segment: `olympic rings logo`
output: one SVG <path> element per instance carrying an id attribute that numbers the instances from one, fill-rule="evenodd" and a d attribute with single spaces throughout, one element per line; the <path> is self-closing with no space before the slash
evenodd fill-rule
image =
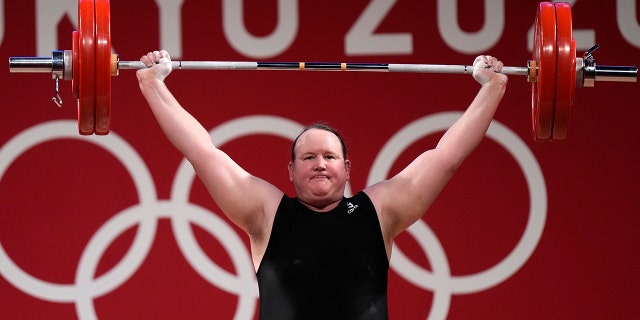
<path id="1" fill-rule="evenodd" d="M 123 139 L 115 133 L 102 137 L 76 135 L 76 121 L 53 121 L 37 125 L 16 135 L 0 149 L 0 181 L 13 161 L 30 148 L 46 141 L 60 139 L 77 139 L 102 147 L 120 160 L 131 176 L 139 196 L 139 203 L 118 213 L 100 227 L 86 245 L 77 267 L 73 284 L 51 283 L 30 275 L 13 262 L 0 243 L 0 274 L 16 288 L 29 295 L 42 300 L 60 303 L 74 303 L 79 319 L 98 319 L 93 302 L 97 298 L 108 294 L 130 279 L 146 258 L 153 243 L 159 219 L 169 219 L 177 244 L 188 263 L 200 276 L 211 284 L 238 297 L 234 319 L 254 319 L 258 293 L 255 273 L 248 249 L 233 228 L 217 214 L 189 202 L 189 192 L 196 176 L 190 164 L 185 159 L 178 168 L 169 200 L 158 199 L 151 174 L 138 153 Z M 523 171 L 530 194 L 530 210 L 527 225 L 519 242 L 506 258 L 489 269 L 473 275 L 452 276 L 444 250 L 434 232 L 420 219 L 407 232 L 414 237 L 429 259 L 433 271 L 424 270 L 408 259 L 396 245 L 390 265 L 399 275 L 417 287 L 435 293 L 428 319 L 445 319 L 449 309 L 451 295 L 475 293 L 497 285 L 508 278 L 523 266 L 536 248 L 542 234 L 546 217 L 547 201 L 546 189 L 542 172 L 534 156 L 525 143 L 506 127 L 494 120 L 486 134 L 509 151 Z M 432 115 L 416 120 L 394 135 L 383 148 L 373 164 L 366 184 L 385 179 L 394 161 L 410 144 L 427 135 L 446 129 L 460 116 L 460 112 L 446 112 Z M 219 146 L 234 139 L 253 134 L 267 134 L 293 140 L 302 128 L 301 124 L 280 117 L 253 115 L 232 120 L 217 127 L 210 132 Z M 231 274 L 210 260 L 199 245 L 192 231 L 191 224 L 195 224 L 217 238 L 229 255 L 238 274 Z M 110 244 L 124 232 L 136 225 L 137 231 L 131 246 L 120 261 L 110 270 L 96 278 L 98 263 Z M 346 193 L 351 196 L 351 186 L 347 185 Z"/>

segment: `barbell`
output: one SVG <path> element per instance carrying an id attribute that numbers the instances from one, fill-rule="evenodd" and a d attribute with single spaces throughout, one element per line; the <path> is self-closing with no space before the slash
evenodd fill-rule
<path id="1" fill-rule="evenodd" d="M 500 73 L 526 76 L 532 87 L 532 127 L 534 140 L 558 140 L 566 138 L 569 124 L 569 118 L 574 101 L 575 89 L 579 87 L 593 87 L 596 81 L 637 82 L 637 66 L 597 66 L 593 54 L 598 45 L 589 50 L 581 57 L 576 57 L 576 44 L 573 38 L 571 8 L 568 3 L 540 2 L 536 10 L 532 57 L 524 67 L 504 67 Z M 59 79 L 71 80 L 73 97 L 77 99 L 79 134 L 84 135 L 104 135 L 109 133 L 111 122 L 111 77 L 118 75 L 120 70 L 147 68 L 139 61 L 120 61 L 119 55 L 111 53 L 110 21 L 110 0 L 79 0 L 78 10 L 79 24 L 78 30 L 72 33 L 72 50 L 54 50 L 51 57 L 9 57 L 10 72 L 51 73 L 56 85 L 56 95 L 53 99 L 56 104 L 62 104 L 58 89 Z M 463 65 L 413 64 L 296 62 L 243 62 L 221 61 L 172 61 L 173 69 L 212 70 L 305 70 L 328 71 L 365 71 L 470 74 L 474 67 Z"/>

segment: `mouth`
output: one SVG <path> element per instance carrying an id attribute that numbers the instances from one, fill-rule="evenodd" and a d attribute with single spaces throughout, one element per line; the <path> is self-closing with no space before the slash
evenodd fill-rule
<path id="1" fill-rule="evenodd" d="M 317 176 L 313 176 L 312 175 L 311 180 L 329 180 L 330 178 L 326 175 L 315 175 Z"/>

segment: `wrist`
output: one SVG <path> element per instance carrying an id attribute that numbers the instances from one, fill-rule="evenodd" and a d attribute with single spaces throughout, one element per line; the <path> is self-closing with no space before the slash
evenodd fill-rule
<path id="1" fill-rule="evenodd" d="M 136 73 L 138 80 L 141 84 L 143 83 L 151 85 L 152 84 L 157 82 L 160 83 L 164 83 L 164 81 L 163 80 L 158 78 L 154 72 L 151 72 L 147 70 L 141 69 Z"/>
<path id="2" fill-rule="evenodd" d="M 505 75 L 501 74 L 497 74 L 487 81 L 483 83 L 482 82 L 482 87 L 493 87 L 497 88 L 502 87 L 502 88 L 506 87 L 506 86 L 508 82 L 508 77 Z"/>

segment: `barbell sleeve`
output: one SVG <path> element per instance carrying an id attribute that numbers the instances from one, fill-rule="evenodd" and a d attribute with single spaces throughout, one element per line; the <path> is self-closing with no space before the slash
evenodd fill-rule
<path id="1" fill-rule="evenodd" d="M 623 82 L 637 82 L 638 72 L 638 68 L 634 66 L 617 66 L 597 65 L 594 69 L 594 77 L 595 81 Z"/>

